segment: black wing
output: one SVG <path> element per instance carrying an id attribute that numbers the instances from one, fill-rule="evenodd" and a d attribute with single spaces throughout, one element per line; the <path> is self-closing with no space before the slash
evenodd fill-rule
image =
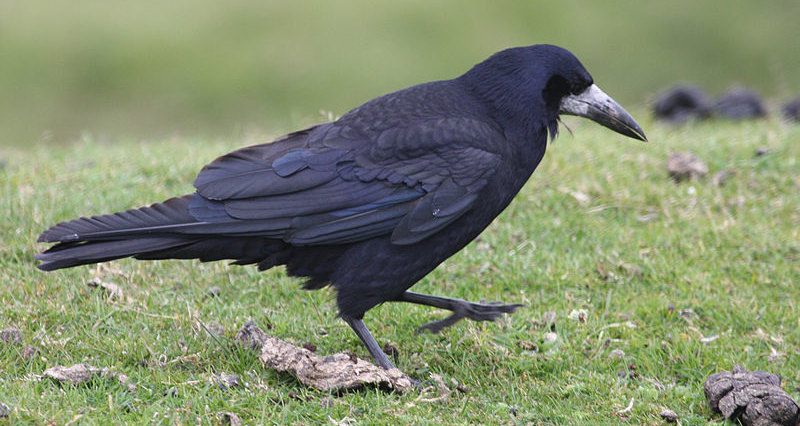
<path id="1" fill-rule="evenodd" d="M 219 158 L 204 168 L 195 181 L 197 192 L 190 202 L 190 213 L 205 226 L 212 227 L 226 235 L 258 235 L 279 238 L 289 243 L 302 245 L 342 244 L 390 234 L 394 244 L 413 244 L 437 232 L 469 210 L 500 163 L 499 155 L 491 149 L 504 141 L 503 136 L 488 124 L 468 119 L 438 119 L 419 121 L 401 128 L 395 127 L 368 135 L 346 126 L 330 123 L 292 134 L 273 143 L 248 147 Z"/>

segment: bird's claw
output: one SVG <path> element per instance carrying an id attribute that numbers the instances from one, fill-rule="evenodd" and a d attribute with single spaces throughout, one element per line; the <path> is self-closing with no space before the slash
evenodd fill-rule
<path id="1" fill-rule="evenodd" d="M 499 301 L 488 303 L 476 303 L 461 301 L 452 307 L 453 314 L 441 320 L 431 322 L 423 325 L 416 330 L 417 335 L 427 330 L 434 334 L 438 333 L 445 328 L 454 325 L 459 321 L 466 318 L 476 321 L 494 321 L 503 314 L 512 313 L 518 308 L 524 306 L 524 304 L 504 304 Z"/>

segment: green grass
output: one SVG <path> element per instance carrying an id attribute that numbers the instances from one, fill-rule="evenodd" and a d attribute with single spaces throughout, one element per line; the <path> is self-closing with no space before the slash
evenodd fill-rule
<path id="1" fill-rule="evenodd" d="M 44 246 L 34 243 L 38 233 L 58 221 L 142 205 L 188 191 L 197 169 L 218 155 L 253 141 L 172 140 L 105 144 L 89 138 L 67 146 L 0 150 L 0 216 L 0 328 L 15 327 L 41 352 L 27 362 L 21 357 L 22 346 L 0 346 L 0 401 L 12 406 L 11 422 L 108 424 L 113 423 L 215 423 L 215 412 L 231 411 L 248 423 L 326 423 L 348 419 L 361 423 L 471 423 L 610 424 L 627 417 L 629 424 L 661 423 L 658 413 L 667 407 L 677 412 L 683 424 L 719 423 L 722 417 L 709 412 L 701 387 L 706 375 L 739 365 L 779 373 L 789 394 L 800 397 L 800 308 L 800 196 L 800 129 L 773 121 L 738 123 L 711 122 L 675 128 L 662 125 L 640 120 L 652 143 L 630 141 L 586 121 L 568 121 L 575 136 L 564 130 L 516 201 L 474 242 L 419 283 L 415 291 L 468 298 L 526 303 L 527 307 L 496 323 L 462 322 L 438 335 L 413 335 L 416 327 L 446 314 L 429 308 L 389 303 L 371 311 L 365 319 L 380 343 L 390 342 L 400 349 L 398 367 L 420 378 L 436 373 L 468 386 L 469 393 L 454 392 L 445 402 L 422 402 L 415 393 L 400 395 L 369 389 L 334 396 L 308 389 L 289 376 L 262 369 L 255 354 L 231 344 L 235 332 L 250 318 L 274 335 L 300 344 L 312 341 L 323 354 L 351 349 L 363 358 L 368 356 L 353 333 L 337 318 L 331 291 L 305 292 L 280 269 L 259 274 L 253 267 L 229 267 L 224 263 L 116 261 L 100 268 L 84 267 L 46 274 L 35 269 L 34 254 Z M 47 367 L 82 362 L 123 372 L 139 387 L 133 394 L 116 382 L 99 380 L 76 387 L 36 379 Z M 709 180 L 677 185 L 667 179 L 664 162 L 672 151 L 692 151 L 708 162 L 711 173 L 734 168 L 737 173 L 722 187 L 714 187 Z M 118 284 L 125 290 L 123 299 L 111 300 L 85 283 L 95 275 Z M 211 384 L 210 376 L 219 373 L 238 374 L 244 386 L 224 391 Z M 540 322 L 547 310 L 557 314 L 555 343 L 546 343 Z M 219 340 L 208 336 L 202 324 L 217 323 L 227 330 Z M 585 323 L 568 318 L 572 311 L 584 309 L 588 315 Z M 205 296 L 210 285 L 223 289 L 218 299 Z M 755 150 L 767 146 L 772 153 L 755 158 Z M 608 357 L 615 348 L 625 352 L 621 359 Z M 629 413 L 616 414 L 634 399 Z M 178 396 L 163 396 L 173 386 Z M 700 338 L 719 336 L 707 344 Z"/>
<path id="2" fill-rule="evenodd" d="M 106 137 L 182 135 L 238 135 L 255 129 L 294 128 L 321 109 L 342 112 L 381 94 L 418 83 L 457 76 L 492 53 L 508 47 L 541 43 L 559 44 L 575 52 L 604 90 L 625 105 L 648 102 L 662 88 L 685 80 L 699 85 L 716 96 L 735 83 L 751 87 L 779 102 L 800 94 L 800 42 L 796 25 L 800 4 L 793 0 L 763 2 L 729 0 L 723 4 L 682 0 L 666 2 L 635 2 L 628 0 L 549 2 L 488 2 L 477 0 L 325 2 L 238 0 L 223 2 L 212 0 L 142 0 L 124 3 L 89 0 L 0 1 L 0 145 L 26 146 L 33 140 L 68 142 L 85 132 Z"/>

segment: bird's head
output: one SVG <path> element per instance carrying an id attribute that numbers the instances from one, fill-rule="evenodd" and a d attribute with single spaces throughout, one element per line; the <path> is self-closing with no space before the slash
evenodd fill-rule
<path id="1" fill-rule="evenodd" d="M 460 78 L 475 93 L 496 111 L 496 117 L 502 124 L 527 131 L 537 128 L 547 128 L 552 136 L 556 135 L 559 114 L 585 117 L 628 137 L 646 141 L 644 132 L 626 110 L 596 86 L 591 76 L 576 57 L 565 49 L 550 45 L 535 45 L 502 50 L 474 67 Z"/>

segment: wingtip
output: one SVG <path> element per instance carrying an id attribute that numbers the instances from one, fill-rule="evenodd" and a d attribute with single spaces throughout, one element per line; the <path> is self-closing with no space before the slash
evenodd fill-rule
<path id="1" fill-rule="evenodd" d="M 55 225 L 40 233 L 37 238 L 36 242 L 39 243 L 44 243 L 53 242 L 55 241 L 51 241 L 51 237 L 53 228 L 59 225 Z"/>

